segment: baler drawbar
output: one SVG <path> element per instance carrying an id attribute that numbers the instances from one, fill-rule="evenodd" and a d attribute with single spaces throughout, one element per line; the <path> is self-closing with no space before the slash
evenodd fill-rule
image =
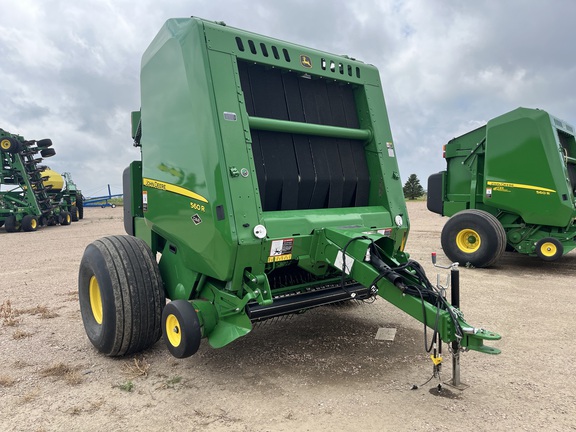
<path id="1" fill-rule="evenodd" d="M 141 109 L 132 114 L 132 133 L 135 145 L 141 148 L 141 161 L 134 161 L 124 172 L 124 222 L 127 235 L 103 237 L 88 246 L 80 265 L 79 296 L 84 325 L 90 340 L 102 354 L 117 356 L 138 352 L 154 344 L 163 335 L 171 354 L 182 359 L 195 353 L 204 337 L 213 348 L 222 347 L 250 332 L 255 322 L 332 303 L 382 297 L 432 329 L 444 342 L 494 355 L 500 351 L 483 345 L 485 340 L 497 340 L 501 336 L 466 324 L 459 309 L 450 305 L 439 288 L 429 282 L 422 267 L 404 252 L 409 223 L 378 70 L 349 57 L 337 56 L 195 18 L 169 19 L 143 56 L 141 74 Z"/>

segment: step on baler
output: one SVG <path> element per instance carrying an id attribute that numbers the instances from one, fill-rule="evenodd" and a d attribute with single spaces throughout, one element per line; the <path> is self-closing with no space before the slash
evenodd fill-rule
<path id="1" fill-rule="evenodd" d="M 46 158 L 54 156 L 55 152 L 50 139 L 34 140 L 27 140 L 20 136 L 0 129 L 0 226 L 4 226 L 6 232 L 27 231 L 35 231 L 39 227 L 45 225 L 69 225 L 74 218 L 70 213 L 76 208 L 69 195 L 54 188 L 50 181 L 50 173 L 59 178 L 59 174 L 53 172 L 40 163 Z"/>
<path id="2" fill-rule="evenodd" d="M 484 126 L 449 141 L 443 149 L 447 165 L 446 170 L 431 176 L 428 181 L 428 210 L 450 218 L 443 228 L 441 236 L 442 248 L 449 259 L 462 265 L 485 267 L 495 264 L 505 250 L 538 257 L 546 261 L 555 261 L 576 247 L 576 199 L 576 144 L 574 127 L 542 110 L 519 108 L 491 120 Z"/>
<path id="3" fill-rule="evenodd" d="M 86 247 L 79 271 L 79 298 L 84 326 L 91 343 L 106 356 L 122 356 L 148 348 L 163 335 L 170 352 L 179 359 L 196 353 L 203 337 L 213 347 L 220 348 L 249 333 L 256 322 L 337 302 L 382 297 L 437 332 L 440 340 L 492 355 L 500 351 L 484 345 L 484 341 L 500 339 L 499 335 L 467 325 L 459 309 L 450 305 L 440 290 L 428 281 L 421 266 L 403 252 L 410 226 L 377 68 L 351 58 L 333 55 L 195 18 L 168 20 L 143 56 L 141 74 L 141 110 L 133 113 L 133 137 L 141 152 L 141 161 L 134 161 L 124 173 L 124 224 L 128 235 L 101 238 Z"/>

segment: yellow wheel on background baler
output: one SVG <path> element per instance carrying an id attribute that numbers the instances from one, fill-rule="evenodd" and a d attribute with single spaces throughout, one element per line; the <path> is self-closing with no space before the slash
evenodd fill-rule
<path id="1" fill-rule="evenodd" d="M 563 247 L 562 243 L 558 240 L 552 237 L 548 237 L 539 240 L 536 244 L 536 248 L 535 252 L 542 260 L 551 262 L 556 260 L 563 256 Z"/>
<path id="2" fill-rule="evenodd" d="M 463 265 L 471 265 L 475 267 L 488 267 L 495 263 L 504 251 L 507 243 L 506 232 L 497 218 L 491 214 L 480 210 L 471 209 L 458 212 L 447 221 L 441 233 L 441 242 L 445 255 L 453 262 L 457 262 Z"/>
<path id="3" fill-rule="evenodd" d="M 200 324 L 198 315 L 193 305 L 187 301 L 183 300 L 176 300 L 167 304 L 163 310 L 162 319 L 162 332 L 164 336 L 166 344 L 171 354 L 177 358 L 185 358 L 194 354 L 198 351 L 202 337 Z"/>
<path id="4" fill-rule="evenodd" d="M 471 253 L 475 252 L 480 248 L 481 244 L 481 238 L 477 232 L 471 229 L 462 229 L 456 236 L 456 244 L 458 248 L 462 251 L 466 253 Z"/>

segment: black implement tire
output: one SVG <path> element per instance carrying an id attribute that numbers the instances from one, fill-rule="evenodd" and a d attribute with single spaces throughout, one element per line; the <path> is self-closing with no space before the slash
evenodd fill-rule
<path id="1" fill-rule="evenodd" d="M 22 146 L 20 142 L 17 140 L 13 138 L 9 137 L 4 137 L 0 138 L 0 151 L 6 152 L 9 153 L 17 153 L 21 150 Z"/>
<path id="2" fill-rule="evenodd" d="M 201 328 L 198 316 L 192 304 L 184 300 L 176 300 L 167 304 L 164 309 L 162 315 L 162 333 L 169 351 L 175 358 L 184 358 L 189 357 L 198 351 L 202 337 L 201 332 Z"/>
<path id="3" fill-rule="evenodd" d="M 47 148 L 52 146 L 53 144 L 51 139 L 41 139 L 36 142 L 37 147 L 42 148 Z"/>
<path id="4" fill-rule="evenodd" d="M 72 220 L 71 215 L 70 213 L 66 211 L 62 211 L 59 216 L 59 223 L 62 225 L 70 225 Z"/>
<path id="5" fill-rule="evenodd" d="M 15 216 L 11 215 L 5 219 L 5 228 L 6 232 L 16 232 L 21 230 L 21 226 L 20 222 L 18 222 Z"/>
<path id="6" fill-rule="evenodd" d="M 71 221 L 74 222 L 78 221 L 79 219 L 79 211 L 77 207 L 75 206 L 71 206 L 70 209 Z"/>
<path id="7" fill-rule="evenodd" d="M 498 219 L 489 213 L 478 210 L 464 210 L 451 217 L 445 225 L 441 234 L 441 242 L 445 255 L 453 262 L 457 262 L 461 265 L 471 265 L 478 268 L 491 266 L 498 260 L 504 251 L 507 243 L 505 231 Z"/>
<path id="8" fill-rule="evenodd" d="M 80 220 L 82 220 L 84 216 L 84 207 L 83 198 L 82 196 L 78 197 L 77 195 L 76 204 L 76 205 L 78 209 L 78 215 Z"/>
<path id="9" fill-rule="evenodd" d="M 547 237 L 539 240 L 536 244 L 536 249 L 535 251 L 538 257 L 543 260 L 549 262 L 557 260 L 563 256 L 564 250 L 562 243 L 556 238 Z"/>
<path id="10" fill-rule="evenodd" d="M 40 151 L 42 157 L 45 158 L 53 156 L 56 154 L 55 150 L 50 148 L 47 148 Z"/>
<path id="11" fill-rule="evenodd" d="M 121 356 L 142 351 L 153 345 L 161 337 L 161 317 L 166 301 L 159 269 L 150 249 L 144 241 L 138 238 L 124 235 L 105 237 L 95 241 L 87 246 L 80 264 L 78 284 L 81 315 L 88 338 L 98 351 L 108 356 Z"/>
<path id="12" fill-rule="evenodd" d="M 2 220 L 0 220 L 0 226 L 1 228 L 4 224 L 4 221 Z"/>
<path id="13" fill-rule="evenodd" d="M 35 216 L 31 215 L 27 215 L 23 217 L 21 225 L 22 226 L 22 230 L 27 232 L 36 231 L 39 225 L 38 220 Z"/>

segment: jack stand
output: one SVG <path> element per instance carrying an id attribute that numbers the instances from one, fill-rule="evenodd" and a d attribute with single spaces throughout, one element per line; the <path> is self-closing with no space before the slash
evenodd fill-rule
<path id="1" fill-rule="evenodd" d="M 451 301 L 451 305 L 455 308 L 459 308 L 460 297 L 459 288 L 459 272 L 458 263 L 453 263 L 449 266 L 441 266 L 436 263 L 437 259 L 436 253 L 434 251 L 431 256 L 433 265 L 438 268 L 450 269 Z M 459 390 L 464 390 L 470 386 L 461 382 L 460 377 L 460 345 L 458 340 L 452 342 L 451 350 L 452 352 L 452 372 L 453 378 L 444 384 Z"/>
<path id="2" fill-rule="evenodd" d="M 462 383 L 460 379 L 460 350 L 459 352 L 460 347 L 458 342 L 452 342 L 452 379 L 445 383 L 447 385 L 451 387 L 462 391 L 463 390 L 468 389 L 469 385 Z"/>
<path id="3" fill-rule="evenodd" d="M 459 341 L 454 341 L 452 344 L 452 379 L 446 383 L 448 385 L 459 390 L 464 390 L 470 386 L 461 382 L 460 377 L 460 346 Z M 459 269 L 457 263 L 451 267 L 451 303 L 453 307 L 459 308 L 460 295 L 459 294 Z"/>

